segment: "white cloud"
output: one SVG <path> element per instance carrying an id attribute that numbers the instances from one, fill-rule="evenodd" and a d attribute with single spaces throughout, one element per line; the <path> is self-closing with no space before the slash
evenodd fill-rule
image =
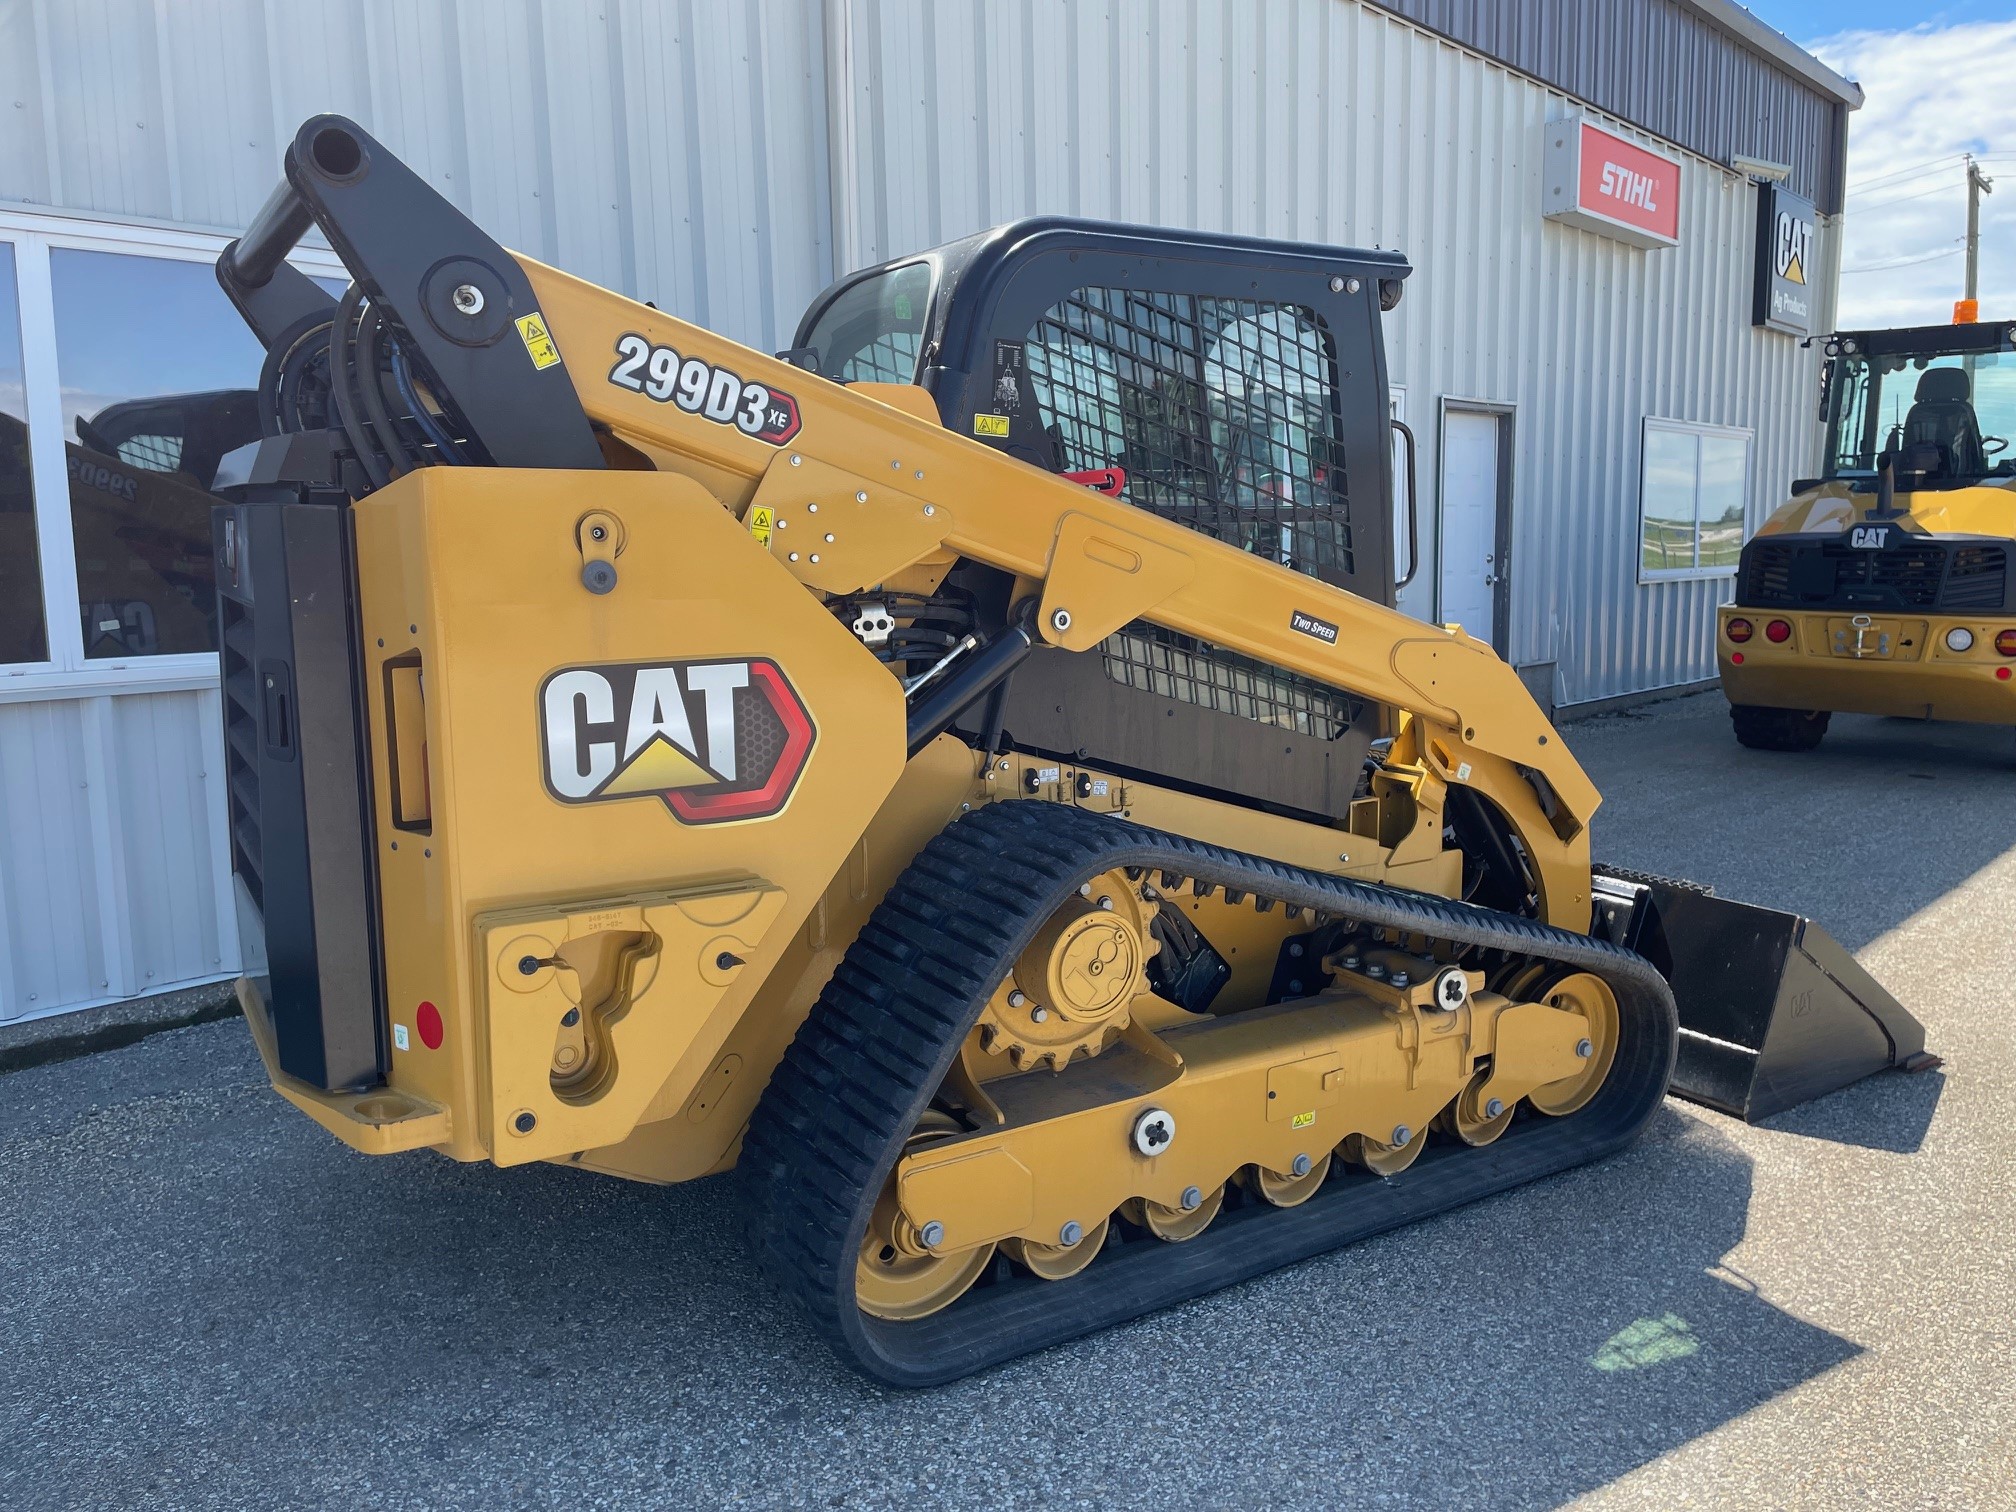
<path id="1" fill-rule="evenodd" d="M 1999 61 L 2016 54 L 2016 20 L 1919 27 L 1896 32 L 1850 31 L 1806 45 L 1816 56 L 1863 86 L 1868 102 L 1850 117 L 1847 216 L 1838 324 L 1845 328 L 1944 323 L 1963 291 L 1965 210 L 1963 152 L 1975 152 L 1997 187 L 1983 200 L 1980 294 L 1984 318 L 2016 318 L 2016 93 L 2002 73 Z"/>

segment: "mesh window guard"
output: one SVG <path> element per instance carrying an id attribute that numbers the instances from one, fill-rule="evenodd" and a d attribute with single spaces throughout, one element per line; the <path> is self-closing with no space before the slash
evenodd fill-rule
<path id="1" fill-rule="evenodd" d="M 1311 309 L 1279 303 L 1096 287 L 1079 290 L 1040 317 L 1027 340 L 1028 375 L 1042 422 L 1057 441 L 1064 470 L 1124 468 L 1129 502 L 1231 544 L 1343 586 L 1355 570 L 1344 466 L 1334 420 L 1334 352 L 1321 318 Z"/>
<path id="2" fill-rule="evenodd" d="M 1299 571 L 1345 586 L 1354 569 L 1344 464 L 1334 422 L 1334 352 L 1319 315 L 1307 308 L 1277 303 L 1098 287 L 1079 290 L 1041 316 L 1027 341 L 1027 371 L 1041 421 L 1057 442 L 1063 469 L 1124 468 L 1129 503 Z M 1363 701 L 1323 684 L 1143 621 L 1107 639 L 1100 650 L 1106 675 L 1121 685 L 1326 741 L 1340 737 L 1364 713 Z"/>
<path id="3" fill-rule="evenodd" d="M 1329 686 L 1159 626 L 1139 621 L 1105 640 L 1100 649 L 1107 677 L 1122 685 L 1325 741 L 1339 739 L 1364 712 L 1362 701 Z"/>

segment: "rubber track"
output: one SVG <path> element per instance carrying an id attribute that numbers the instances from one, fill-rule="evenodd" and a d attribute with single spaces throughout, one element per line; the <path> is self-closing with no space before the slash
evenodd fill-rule
<path id="1" fill-rule="evenodd" d="M 973 811 L 932 839 L 872 913 L 781 1061 L 753 1116 L 739 1164 L 747 1223 L 759 1266 L 803 1306 L 826 1341 L 868 1375 L 900 1387 L 934 1385 L 1615 1151 L 1630 1143 L 1663 1096 L 1673 1063 L 1677 1016 L 1667 984 L 1643 958 L 1605 942 L 1455 901 L 1302 870 L 1062 805 L 1010 800 Z M 1177 1245 L 1148 1240 L 1114 1244 L 1077 1277 L 1053 1284 L 1009 1270 L 1005 1261 L 959 1302 L 928 1318 L 896 1324 L 861 1314 L 853 1295 L 856 1256 L 874 1201 L 999 977 L 1057 905 L 1097 874 L 1121 865 L 1150 868 L 1373 925 L 1548 959 L 1601 975 L 1619 996 L 1621 1027 L 1617 1056 L 1602 1091 L 1569 1119 L 1523 1118 L 1486 1148 L 1432 1147 L 1394 1180 L 1342 1168 L 1311 1201 L 1293 1209 L 1231 1208 L 1200 1237 Z"/>

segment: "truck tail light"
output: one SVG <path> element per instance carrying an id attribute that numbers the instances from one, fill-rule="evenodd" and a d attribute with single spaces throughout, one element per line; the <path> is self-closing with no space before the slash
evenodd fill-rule
<path id="1" fill-rule="evenodd" d="M 1774 619 L 1768 622 L 1765 632 L 1768 640 L 1775 644 L 1783 644 L 1791 638 L 1792 628 L 1789 622 L 1779 619 Z"/>
<path id="2" fill-rule="evenodd" d="M 1732 618 L 1726 624 L 1725 633 L 1730 641 L 1741 644 L 1750 640 L 1754 632 L 1750 621 L 1743 618 Z"/>

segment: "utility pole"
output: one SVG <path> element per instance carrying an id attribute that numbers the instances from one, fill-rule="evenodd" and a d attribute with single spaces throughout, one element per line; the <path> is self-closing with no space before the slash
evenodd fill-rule
<path id="1" fill-rule="evenodd" d="M 1992 180 L 1982 173 L 1973 155 L 1969 152 L 1965 157 L 1967 175 L 1968 203 L 1966 236 L 1965 299 L 1972 302 L 1978 298 L 1978 272 L 1980 196 L 1985 193 L 1992 193 Z"/>

